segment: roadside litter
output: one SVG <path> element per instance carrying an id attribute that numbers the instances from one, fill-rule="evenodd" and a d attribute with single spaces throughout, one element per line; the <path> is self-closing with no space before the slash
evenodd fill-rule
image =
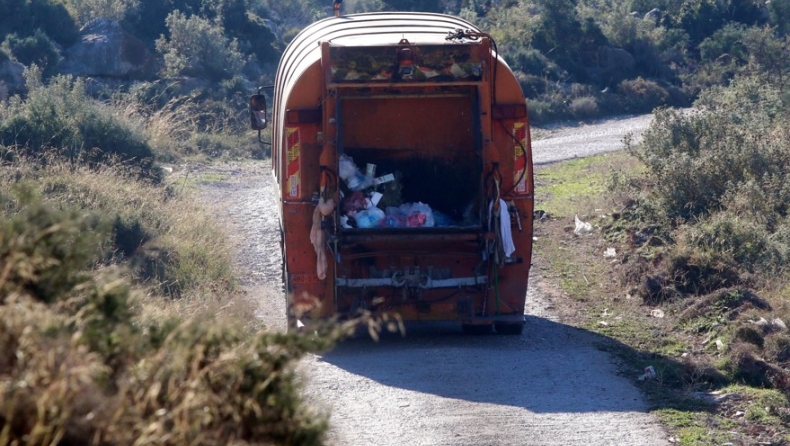
<path id="1" fill-rule="evenodd" d="M 574 235 L 581 235 L 588 234 L 592 232 L 592 227 L 591 223 L 587 222 L 583 222 L 579 218 L 577 214 L 575 217 L 575 224 Z"/>
<path id="2" fill-rule="evenodd" d="M 651 365 L 652 366 L 647 366 L 644 370 L 644 374 L 640 375 L 638 378 L 639 381 L 643 381 L 653 379 L 657 377 L 656 372 L 653 366 Z"/>

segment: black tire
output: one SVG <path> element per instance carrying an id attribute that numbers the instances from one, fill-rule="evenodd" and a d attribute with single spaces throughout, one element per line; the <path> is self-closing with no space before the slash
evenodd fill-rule
<path id="1" fill-rule="evenodd" d="M 462 329 L 463 333 L 470 335 L 484 335 L 492 333 L 493 324 L 462 324 Z"/>
<path id="2" fill-rule="evenodd" d="M 498 334 L 505 335 L 522 335 L 525 323 L 495 323 L 495 329 Z"/>
<path id="3" fill-rule="evenodd" d="M 287 332 L 293 332 L 297 331 L 297 323 L 291 294 L 289 292 L 288 277 L 286 255 L 283 240 L 283 233 L 281 229 L 280 233 L 281 241 L 281 258 L 282 280 L 282 289 L 284 296 L 285 303 L 286 327 Z"/>

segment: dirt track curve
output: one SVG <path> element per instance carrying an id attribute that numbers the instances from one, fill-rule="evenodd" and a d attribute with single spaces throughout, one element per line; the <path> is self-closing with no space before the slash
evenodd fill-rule
<path id="1" fill-rule="evenodd" d="M 339 445 L 667 445 L 667 437 L 635 386 L 635 377 L 618 376 L 611 357 L 594 346 L 600 339 L 589 333 L 562 324 L 553 314 L 555 287 L 540 277 L 535 267 L 528 293 L 527 324 L 522 336 L 464 336 L 457 324 L 437 324 L 410 326 L 404 339 L 397 335 L 386 336 L 377 343 L 364 337 L 347 341 L 326 355 L 309 357 L 302 365 L 308 398 L 317 407 L 332 414 L 328 444 Z M 234 234 L 237 247 L 236 263 L 243 288 L 260 304 L 259 317 L 273 329 L 285 328 L 284 302 L 281 287 L 275 194 L 267 162 L 201 167 L 198 173 L 219 174 L 222 180 L 203 183 L 202 195 Z M 624 133 L 641 131 L 649 122 L 649 117 L 640 117 L 551 130 L 545 138 L 534 142 L 535 163 L 544 163 L 621 148 Z"/>

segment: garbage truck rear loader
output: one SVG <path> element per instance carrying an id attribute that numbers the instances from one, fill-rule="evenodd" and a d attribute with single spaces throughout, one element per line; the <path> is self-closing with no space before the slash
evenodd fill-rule
<path id="1" fill-rule="evenodd" d="M 329 18 L 312 24 L 295 37 L 282 56 L 274 86 L 271 123 L 272 168 L 278 189 L 284 275 L 289 321 L 353 316 L 364 310 L 398 315 L 404 320 L 453 320 L 474 331 L 496 329 L 499 333 L 521 334 L 532 249 L 533 181 L 529 125 L 525 99 L 517 79 L 497 53 L 494 40 L 468 22 L 455 17 L 424 13 L 372 13 Z M 265 127 L 265 97 L 256 94 L 251 101 L 253 129 Z"/>

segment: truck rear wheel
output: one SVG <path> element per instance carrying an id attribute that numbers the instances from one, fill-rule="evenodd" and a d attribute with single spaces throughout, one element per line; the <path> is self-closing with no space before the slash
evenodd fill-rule
<path id="1" fill-rule="evenodd" d="M 521 335 L 525 324 L 523 323 L 495 323 L 495 329 L 498 334 L 507 335 Z"/>
<path id="2" fill-rule="evenodd" d="M 483 335 L 490 334 L 492 330 L 493 326 L 492 324 L 467 324 L 463 323 L 462 326 L 462 330 L 464 334 L 473 335 Z"/>
<path id="3" fill-rule="evenodd" d="M 282 230 L 280 230 L 281 261 L 282 279 L 282 288 L 284 295 L 285 304 L 286 326 L 287 332 L 292 332 L 297 330 L 297 321 L 294 310 L 292 295 L 289 290 L 290 288 L 288 281 L 288 273 L 284 241 L 284 235 Z"/>

